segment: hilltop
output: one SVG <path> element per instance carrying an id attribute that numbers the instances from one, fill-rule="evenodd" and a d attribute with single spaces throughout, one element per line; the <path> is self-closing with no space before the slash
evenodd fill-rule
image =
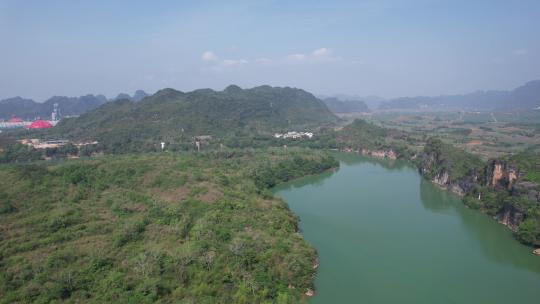
<path id="1" fill-rule="evenodd" d="M 237 86 L 232 85 L 220 92 L 209 89 L 201 89 L 186 93 L 169 88 L 161 90 L 137 103 L 124 99 L 107 103 L 77 118 L 62 120 L 53 132 L 70 138 L 87 139 L 95 139 L 105 144 L 140 146 L 145 145 L 152 145 L 159 141 L 176 142 L 193 142 L 193 136 L 208 135 L 219 137 L 234 136 L 241 133 L 258 134 L 270 134 L 274 131 L 301 128 L 315 127 L 336 122 L 337 118 L 328 109 L 325 104 L 310 93 L 297 88 L 261 86 L 249 89 L 242 89 Z"/>

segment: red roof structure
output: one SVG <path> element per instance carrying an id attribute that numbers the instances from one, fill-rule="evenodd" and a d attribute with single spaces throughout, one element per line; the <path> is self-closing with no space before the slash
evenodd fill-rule
<path id="1" fill-rule="evenodd" d="M 52 128 L 52 126 L 49 122 L 42 120 L 37 120 L 33 122 L 26 128 L 31 129 L 41 129 Z"/>
<path id="2" fill-rule="evenodd" d="M 22 119 L 18 118 L 14 115 L 12 115 L 12 116 L 8 121 L 8 122 L 13 123 L 23 122 L 22 121 Z"/>

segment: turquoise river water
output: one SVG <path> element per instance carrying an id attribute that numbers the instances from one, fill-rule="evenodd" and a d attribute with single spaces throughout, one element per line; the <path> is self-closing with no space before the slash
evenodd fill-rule
<path id="1" fill-rule="evenodd" d="M 316 293 L 309 303 L 416 303 L 484 303 L 495 304 L 540 303 L 540 258 L 531 254 L 532 249 L 517 243 L 510 231 L 486 215 L 466 208 L 457 196 L 439 189 L 419 176 L 416 169 L 403 162 L 378 161 L 351 154 L 336 154 L 341 163 L 339 170 L 305 178 L 282 185 L 275 189 L 276 195 L 284 199 L 301 220 L 300 226 L 305 237 L 318 251 L 320 264 L 315 282 Z"/>

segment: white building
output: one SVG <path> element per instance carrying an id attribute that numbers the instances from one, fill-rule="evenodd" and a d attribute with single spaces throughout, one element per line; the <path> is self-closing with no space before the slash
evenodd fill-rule
<path id="1" fill-rule="evenodd" d="M 289 131 L 291 132 L 283 133 L 275 133 L 274 136 L 275 138 L 292 139 L 296 139 L 307 138 L 311 139 L 312 138 L 314 134 L 311 132 L 305 132 Z"/>

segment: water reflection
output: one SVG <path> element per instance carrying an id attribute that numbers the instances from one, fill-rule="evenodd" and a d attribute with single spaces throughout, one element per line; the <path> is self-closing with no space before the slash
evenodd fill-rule
<path id="1" fill-rule="evenodd" d="M 338 160 L 346 165 L 350 165 L 350 166 L 363 163 L 368 163 L 381 166 L 387 169 L 396 170 L 406 169 L 410 169 L 411 165 L 406 161 L 397 159 L 399 160 L 380 159 L 372 157 L 367 157 L 357 153 L 353 153 L 335 152 L 334 155 Z"/>
<path id="2" fill-rule="evenodd" d="M 309 176 L 299 179 L 291 181 L 281 185 L 276 186 L 273 190 L 274 193 L 283 190 L 288 190 L 296 188 L 300 188 L 304 186 L 309 185 L 317 187 L 323 185 L 325 180 L 329 179 L 333 174 L 339 170 L 339 168 L 326 171 L 320 174 Z"/>
<path id="3" fill-rule="evenodd" d="M 457 214 L 463 227 L 469 235 L 473 236 L 475 240 L 480 246 L 484 255 L 492 261 L 502 264 L 508 264 L 513 266 L 540 273 L 540 267 L 539 258 L 531 254 L 532 249 L 519 243 L 513 237 L 511 232 L 505 227 L 497 223 L 487 215 L 477 210 L 472 210 L 466 207 L 458 196 L 450 192 L 441 190 L 430 182 L 426 180 L 422 179 L 420 186 L 420 195 L 422 204 L 425 209 L 438 213 L 442 213 L 446 214 L 453 213 Z"/>
<path id="4" fill-rule="evenodd" d="M 455 207 L 454 203 L 457 198 L 451 193 L 447 191 L 443 191 L 436 186 L 430 182 L 422 178 L 420 182 L 420 196 L 422 204 L 425 209 L 437 212 L 447 212 Z"/>

